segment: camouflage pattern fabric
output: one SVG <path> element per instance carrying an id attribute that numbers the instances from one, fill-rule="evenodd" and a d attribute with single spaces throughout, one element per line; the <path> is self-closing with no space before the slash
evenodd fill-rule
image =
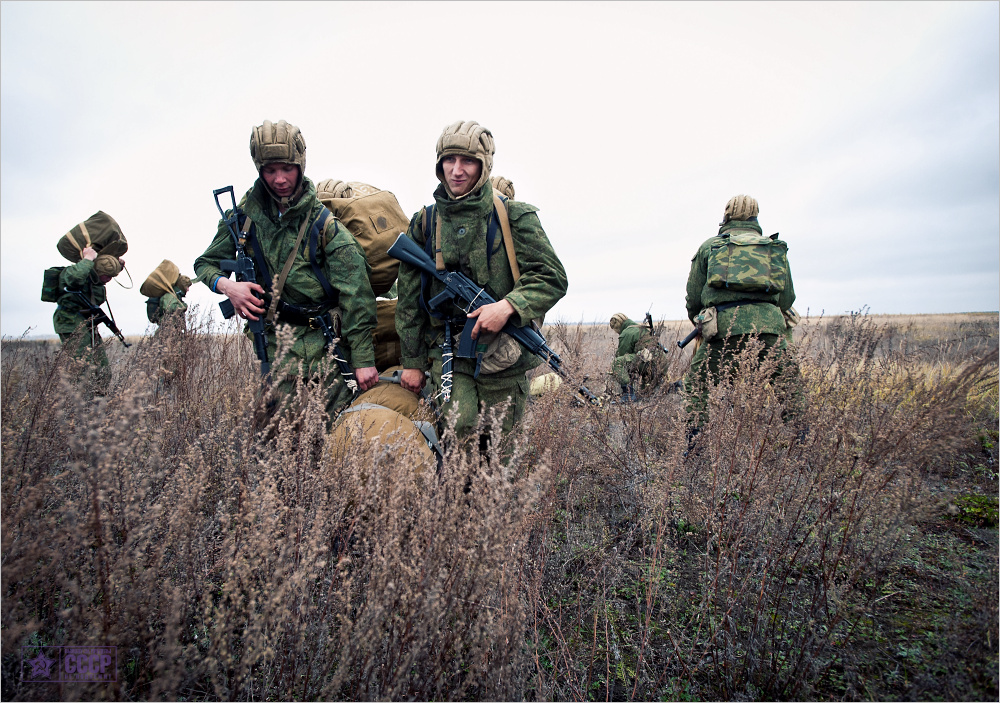
<path id="1" fill-rule="evenodd" d="M 687 407 L 698 427 L 707 420 L 706 412 L 709 389 L 724 368 L 731 364 L 753 335 L 758 335 L 764 345 L 760 358 L 776 347 L 782 354 L 775 380 L 785 388 L 798 384 L 798 369 L 790 355 L 784 353 L 788 346 L 788 335 L 783 313 L 792 307 L 795 297 L 791 274 L 785 258 L 784 290 L 735 290 L 709 285 L 709 263 L 713 248 L 729 247 L 728 237 L 714 236 L 702 244 L 693 259 L 687 284 L 686 309 L 692 322 L 702 309 L 737 300 L 758 301 L 753 304 L 737 306 L 719 311 L 717 317 L 718 335 L 700 345 L 693 355 L 690 369 L 684 380 Z M 719 233 L 759 239 L 762 231 L 755 218 L 748 220 L 732 220 L 720 226 Z"/>
<path id="2" fill-rule="evenodd" d="M 687 411 L 691 414 L 693 424 L 700 427 L 707 421 L 707 403 L 710 390 L 725 368 L 733 364 L 736 358 L 745 348 L 750 339 L 757 336 L 764 346 L 758 355 L 758 362 L 763 361 L 769 353 L 779 353 L 779 360 L 772 381 L 776 387 L 778 396 L 786 406 L 786 417 L 793 417 L 801 399 L 801 391 L 799 381 L 799 369 L 793 357 L 788 352 L 787 337 L 783 334 L 761 334 L 757 335 L 732 335 L 726 338 L 717 338 L 701 344 L 693 355 L 690 369 L 683 380 Z"/>
<path id="3" fill-rule="evenodd" d="M 515 309 L 510 321 L 520 327 L 543 315 L 565 295 L 568 285 L 565 270 L 541 226 L 535 206 L 510 200 L 508 210 L 515 253 L 522 276 L 515 285 L 501 235 L 496 236 L 489 264 L 485 245 L 487 228 L 493 209 L 493 187 L 487 182 L 479 191 L 459 201 L 450 200 L 443 185 L 437 187 L 434 195 L 441 222 L 443 258 L 447 269 L 460 271 L 483 287 L 496 300 L 506 299 Z M 420 271 L 402 262 L 399 269 L 396 323 L 402 349 L 403 367 L 429 370 L 433 359 L 440 360 L 440 347 L 444 341 L 444 323 L 425 312 L 419 305 L 421 278 Z M 516 393 L 515 402 L 522 410 L 528 387 L 526 372 L 542 362 L 533 355 L 523 351 L 520 359 L 511 367 L 495 374 L 483 374 L 473 381 L 474 361 L 455 358 L 454 367 L 457 389 L 460 376 L 467 376 L 479 397 L 479 401 L 461 403 L 461 427 L 473 425 L 480 400 Z M 411 219 L 406 235 L 423 248 L 425 243 L 420 211 Z M 428 300 L 443 290 L 443 285 L 433 278 L 427 292 Z M 437 374 L 433 379 L 440 390 L 440 366 L 436 361 Z M 457 349 L 459 327 L 454 332 L 454 343 Z M 513 427 L 513 420 L 504 427 Z"/>
<path id="4" fill-rule="evenodd" d="M 480 374 L 478 379 L 473 377 L 475 363 L 465 359 L 454 359 L 452 390 L 448 403 L 438 403 L 442 418 L 446 424 L 452 411 L 457 411 L 458 415 L 455 427 L 457 436 L 461 439 L 472 437 L 476 428 L 479 412 L 511 401 L 503 418 L 501 433 L 506 437 L 523 416 L 530 385 L 525 372 L 508 369 L 494 374 Z M 431 351 L 431 381 L 439 391 L 441 387 L 442 359 L 440 347 Z"/>
<path id="5" fill-rule="evenodd" d="M 727 245 L 726 239 L 716 236 L 705 241 L 693 258 L 686 289 L 686 306 L 689 319 L 693 320 L 703 308 L 737 300 L 747 300 L 760 301 L 767 304 L 739 306 L 720 311 L 718 315 L 718 327 L 720 339 L 727 335 L 759 333 L 766 334 L 784 334 L 786 329 L 782 312 L 792 307 L 795 297 L 790 268 L 785 271 L 785 283 L 783 291 L 740 291 L 710 286 L 708 280 L 708 262 L 713 248 Z M 761 227 L 754 221 L 733 220 L 720 227 L 719 235 L 736 230 L 761 234 Z"/>
<path id="6" fill-rule="evenodd" d="M 96 395 L 104 395 L 110 382 L 110 365 L 104 348 L 99 326 L 83 314 L 84 305 L 74 294 L 62 293 L 57 302 L 57 308 L 53 315 L 53 326 L 63 345 L 68 345 L 74 358 L 83 359 L 94 365 L 94 370 L 88 381 Z M 61 291 L 67 288 L 81 291 L 95 305 L 100 306 L 106 302 L 106 288 L 96 277 L 93 260 L 81 259 L 77 263 L 66 267 L 60 274 L 59 283 Z"/>
<path id="7" fill-rule="evenodd" d="M 179 317 L 183 320 L 184 314 L 189 306 L 183 301 L 186 292 L 176 287 L 171 293 L 167 293 L 157 298 L 151 298 L 147 300 L 147 319 L 152 323 L 160 325 L 166 316 L 175 313 L 180 313 Z"/>
<path id="8" fill-rule="evenodd" d="M 719 238 L 724 241 L 711 246 L 707 269 L 707 284 L 712 287 L 745 292 L 761 291 L 765 293 L 784 291 L 788 266 L 786 242 L 759 235 L 751 230 L 734 230 Z"/>
<path id="9" fill-rule="evenodd" d="M 630 385 L 637 391 L 647 392 L 657 387 L 663 378 L 667 369 L 668 359 L 647 327 L 627 318 L 623 324 L 615 359 L 612 365 L 611 376 L 623 388 Z M 649 360 L 641 358 L 644 350 L 648 350 Z"/>
<path id="10" fill-rule="evenodd" d="M 369 268 L 362 249 L 350 232 L 336 218 L 330 217 L 319 239 L 327 242 L 320 256 L 322 269 L 332 287 L 338 292 L 342 319 L 342 346 L 352 368 L 371 367 L 376 364 L 371 335 L 376 326 L 376 304 L 369 280 Z M 303 194 L 282 216 L 259 178 L 244 197 L 242 205 L 256 227 L 256 235 L 273 281 L 289 257 L 303 221 L 314 222 L 324 207 L 316 196 L 314 184 L 303 175 Z M 310 376 L 317 372 L 319 363 L 325 353 L 325 340 L 321 330 L 295 324 L 293 328 L 293 342 L 280 366 L 272 369 L 280 377 L 279 369 L 298 377 L 300 364 L 304 375 Z M 282 291 L 282 300 L 295 305 L 312 306 L 321 303 L 325 297 L 322 285 L 309 266 L 308 232 L 296 255 Z M 221 260 L 235 258 L 235 248 L 226 225 L 220 220 L 217 233 L 211 245 L 193 264 L 197 279 L 212 287 L 218 278 L 224 275 L 219 266 Z M 325 382 L 332 384 L 329 408 L 335 409 L 351 398 L 338 374 L 330 374 Z M 277 360 L 277 338 L 273 324 L 267 324 L 269 358 Z M 279 384 L 279 390 L 285 394 L 294 388 L 294 377 Z"/>

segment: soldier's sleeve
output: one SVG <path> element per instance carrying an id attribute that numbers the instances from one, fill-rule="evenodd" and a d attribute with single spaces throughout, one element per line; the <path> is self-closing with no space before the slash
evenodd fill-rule
<path id="1" fill-rule="evenodd" d="M 514 249 L 521 276 L 510 293 L 505 297 L 512 305 L 519 319 L 515 320 L 516 326 L 525 326 L 535 319 L 541 317 L 566 295 L 568 288 L 568 279 L 564 268 L 542 227 L 534 206 L 524 203 L 512 202 L 509 213 Z"/>
<path id="2" fill-rule="evenodd" d="M 689 318 L 692 322 L 703 307 L 701 296 L 707 280 L 707 259 L 704 257 L 701 246 L 692 261 L 686 288 L 686 307 Z"/>
<path id="3" fill-rule="evenodd" d="M 395 321 L 396 329 L 400 339 L 402 364 L 405 368 L 428 369 L 428 349 L 426 341 L 426 332 L 430 322 L 428 314 L 419 306 L 421 278 L 419 269 L 400 261 L 397 283 L 398 296 Z M 423 248 L 425 241 L 421 227 L 421 212 L 417 212 L 411 219 L 406 235 Z"/>
<path id="4" fill-rule="evenodd" d="M 325 257 L 324 272 L 330 283 L 339 293 L 339 305 L 342 315 L 342 334 L 350 348 L 351 364 L 357 369 L 376 365 L 372 334 L 377 325 L 376 302 L 370 282 L 370 268 L 361 246 L 344 225 L 332 217 L 326 227 L 327 243 L 324 251 Z"/>
<path id="5" fill-rule="evenodd" d="M 167 293 L 160 297 L 159 308 L 164 314 L 176 311 L 185 311 L 187 307 L 186 303 L 182 302 L 174 293 Z"/>
<path id="6" fill-rule="evenodd" d="M 67 266 L 60 274 L 60 283 L 62 287 L 77 290 L 81 289 L 87 282 L 94 269 L 94 262 L 86 259 L 82 259 L 71 266 Z"/>
<path id="7" fill-rule="evenodd" d="M 203 254 L 194 261 L 195 280 L 203 282 L 214 291 L 214 286 L 218 278 L 229 276 L 220 269 L 219 262 L 224 259 L 235 259 L 235 245 L 232 240 L 229 230 L 224 221 L 220 219 L 217 232 L 212 242 Z"/>

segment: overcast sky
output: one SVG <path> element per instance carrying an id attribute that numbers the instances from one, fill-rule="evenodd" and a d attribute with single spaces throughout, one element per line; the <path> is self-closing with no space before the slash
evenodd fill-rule
<path id="1" fill-rule="evenodd" d="M 297 124 L 307 141 L 307 177 L 362 181 L 393 192 L 408 216 L 433 199 L 435 142 L 445 124 L 474 118 L 493 132 L 497 144 L 493 173 L 512 179 L 519 199 L 533 204 L 569 276 L 569 292 L 546 319 L 605 321 L 615 312 L 683 320 L 685 283 L 692 255 L 717 229 L 727 199 L 743 192 L 759 199 L 761 226 L 787 240 L 800 313 L 937 313 L 998 310 L 1000 294 L 1000 15 L 998 2 L 800 2 L 306 3 L 4 2 L 0 6 L 0 247 L 0 332 L 6 336 L 52 334 L 53 305 L 39 300 L 43 269 L 65 263 L 54 246 L 61 235 L 99 209 L 116 217 L 131 245 L 126 260 L 135 288 L 107 287 L 113 312 L 125 334 L 140 334 L 149 327 L 139 285 L 162 258 L 172 259 L 186 274 L 214 236 L 218 219 L 211 190 L 231 184 L 242 194 L 257 177 L 247 150 L 251 128 L 266 119 Z M 198 283 L 188 300 L 213 309 L 220 298 Z"/>

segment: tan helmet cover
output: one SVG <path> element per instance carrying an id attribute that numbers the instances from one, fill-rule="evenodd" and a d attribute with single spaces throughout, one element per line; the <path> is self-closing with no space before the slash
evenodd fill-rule
<path id="1" fill-rule="evenodd" d="M 725 207 L 724 218 L 721 224 L 725 224 L 731 220 L 747 220 L 753 217 L 757 217 L 759 212 L 758 202 L 753 197 L 741 194 L 730 199 Z"/>
<path id="2" fill-rule="evenodd" d="M 250 144 L 251 157 L 259 174 L 265 165 L 273 163 L 287 163 L 299 166 L 299 183 L 291 198 L 279 198 L 272 193 L 264 182 L 265 187 L 271 196 L 283 206 L 298 199 L 301 194 L 306 162 L 306 144 L 299 128 L 281 119 L 277 124 L 265 120 L 263 124 L 252 129 Z"/>
<path id="3" fill-rule="evenodd" d="M 489 180 L 495 192 L 500 193 L 513 201 L 515 198 L 515 193 L 514 186 L 511 180 L 501 176 L 491 176 Z"/>
<path id="4" fill-rule="evenodd" d="M 450 155 L 461 155 L 477 159 L 481 162 L 482 168 L 479 180 L 467 195 L 478 191 L 489 179 L 495 151 L 495 145 L 491 132 L 474 121 L 458 121 L 444 128 L 437 142 L 436 150 L 437 154 L 436 173 L 438 180 L 444 185 L 450 196 L 454 198 L 445 180 L 441 163 L 443 158 Z"/>
<path id="5" fill-rule="evenodd" d="M 115 277 L 124 269 L 119 258 L 105 254 L 99 254 L 94 261 L 94 271 L 100 276 L 104 276 Z"/>
<path id="6" fill-rule="evenodd" d="M 620 334 L 627 320 L 629 319 L 625 313 L 619 312 L 614 314 L 610 320 L 610 326 L 616 333 Z"/>
<path id="7" fill-rule="evenodd" d="M 149 298 L 157 298 L 172 292 L 180 276 L 179 267 L 170 260 L 163 260 L 147 277 L 140 287 L 140 293 Z"/>

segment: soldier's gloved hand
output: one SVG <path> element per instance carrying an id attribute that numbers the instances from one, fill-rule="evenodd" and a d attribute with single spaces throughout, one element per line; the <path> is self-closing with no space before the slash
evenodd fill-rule
<path id="1" fill-rule="evenodd" d="M 653 357 L 651 351 L 648 349 L 644 349 L 639 352 L 638 356 L 641 361 L 646 362 L 650 362 Z"/>
<path id="2" fill-rule="evenodd" d="M 89 246 L 84 248 L 81 252 L 81 258 L 89 260 L 94 261 L 98 255 L 96 250 Z"/>

